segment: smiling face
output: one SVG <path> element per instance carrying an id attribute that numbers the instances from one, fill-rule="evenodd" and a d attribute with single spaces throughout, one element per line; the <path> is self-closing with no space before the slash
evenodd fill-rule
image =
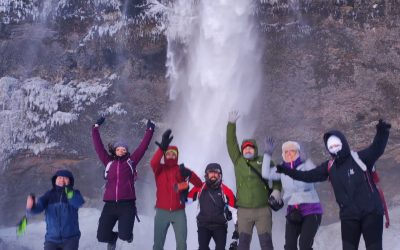
<path id="1" fill-rule="evenodd" d="M 117 147 L 115 150 L 115 152 L 118 157 L 124 156 L 127 152 L 126 148 L 124 147 Z"/>
<path id="2" fill-rule="evenodd" d="M 68 186 L 70 183 L 70 179 L 67 177 L 61 176 L 57 176 L 57 178 L 55 180 L 55 185 L 61 187 Z"/>
<path id="3" fill-rule="evenodd" d="M 168 160 L 174 160 L 178 157 L 177 156 L 176 152 L 172 150 L 168 150 L 165 154 L 165 158 Z"/>
<path id="4" fill-rule="evenodd" d="M 291 162 L 295 161 L 298 157 L 299 153 L 297 150 L 285 150 L 284 153 L 284 161 L 287 162 Z"/>
<path id="5" fill-rule="evenodd" d="M 218 172 L 214 171 L 208 171 L 207 174 L 208 179 L 212 181 L 213 182 L 214 182 L 220 178 L 221 176 L 222 175 Z"/>
<path id="6" fill-rule="evenodd" d="M 243 152 L 244 156 L 246 154 L 253 154 L 254 156 L 255 151 L 254 147 L 248 146 L 244 148 L 243 147 Z"/>

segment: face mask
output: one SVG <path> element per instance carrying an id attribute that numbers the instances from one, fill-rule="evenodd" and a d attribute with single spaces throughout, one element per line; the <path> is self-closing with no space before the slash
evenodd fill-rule
<path id="1" fill-rule="evenodd" d="M 327 141 L 327 145 L 328 151 L 332 154 L 336 155 L 342 148 L 342 144 L 341 139 L 336 136 L 333 135 L 329 137 Z"/>
<path id="2" fill-rule="evenodd" d="M 254 154 L 252 153 L 247 153 L 243 155 L 245 159 L 253 159 L 254 158 Z"/>

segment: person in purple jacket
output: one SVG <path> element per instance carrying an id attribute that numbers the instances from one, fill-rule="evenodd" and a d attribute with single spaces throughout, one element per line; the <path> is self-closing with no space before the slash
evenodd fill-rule
<path id="1" fill-rule="evenodd" d="M 117 142 L 109 146 L 109 154 L 105 149 L 100 136 L 99 129 L 100 125 L 104 123 L 105 118 L 101 117 L 92 128 L 92 137 L 95 150 L 99 158 L 105 167 L 105 172 L 104 176 L 106 180 L 106 184 L 103 199 L 105 203 L 100 218 L 97 233 L 97 237 L 98 241 L 108 243 L 108 250 L 112 250 L 116 248 L 116 244 L 117 238 L 131 243 L 133 239 L 133 227 L 137 211 L 135 202 L 136 198 L 134 184 L 136 177 L 136 166 L 144 155 L 147 149 L 153 135 L 155 127 L 154 123 L 148 120 L 146 132 L 140 144 L 131 155 L 128 151 L 128 146 L 123 142 Z M 113 229 L 118 220 L 118 232 L 114 232 Z"/>
<path id="2" fill-rule="evenodd" d="M 297 250 L 298 244 L 300 250 L 312 250 L 314 238 L 320 225 L 323 211 L 319 198 L 313 183 L 307 183 L 295 180 L 286 175 L 282 175 L 276 172 L 276 167 L 270 167 L 272 153 L 275 147 L 275 142 L 273 138 L 267 136 L 266 141 L 266 150 L 264 153 L 264 159 L 262 167 L 262 174 L 264 178 L 275 180 L 281 180 L 283 190 L 284 194 L 283 197 L 287 202 L 288 206 L 287 209 L 285 233 L 285 241 L 284 250 Z M 294 141 L 287 141 L 282 144 L 282 155 L 283 161 L 282 166 L 289 169 L 295 169 L 299 171 L 305 171 L 316 168 L 310 160 L 303 161 L 300 156 L 300 145 Z M 274 200 L 275 196 L 271 195 L 269 203 L 279 202 L 279 200 Z"/>

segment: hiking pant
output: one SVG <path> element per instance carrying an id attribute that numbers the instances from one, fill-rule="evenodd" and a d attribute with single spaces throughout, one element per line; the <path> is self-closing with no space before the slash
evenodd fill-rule
<path id="1" fill-rule="evenodd" d="M 272 217 L 271 210 L 267 205 L 266 207 L 256 208 L 245 208 L 239 207 L 237 212 L 238 216 L 239 245 L 238 248 L 240 250 L 249 250 L 254 226 L 256 227 L 259 240 L 261 248 L 261 250 L 273 250 L 272 237 L 271 233 L 272 231 Z"/>
<path id="2" fill-rule="evenodd" d="M 304 216 L 302 222 L 297 224 L 293 223 L 286 219 L 285 240 L 285 244 L 284 249 L 287 250 L 297 250 L 298 237 L 299 239 L 299 250 L 312 250 L 314 239 L 321 222 L 321 214 L 314 214 L 310 215 Z"/>
<path id="3" fill-rule="evenodd" d="M 383 215 L 373 214 L 375 213 L 370 213 L 358 220 L 350 219 L 341 219 L 341 228 L 342 242 L 343 250 L 357 250 L 358 248 L 361 235 L 362 234 L 365 242 L 366 250 L 382 250 L 383 219 Z"/>
<path id="4" fill-rule="evenodd" d="M 225 250 L 226 243 L 227 239 L 227 226 L 223 226 L 211 229 L 204 227 L 200 227 L 199 225 L 198 230 L 198 236 L 199 250 L 210 250 L 209 245 L 211 239 L 212 237 L 215 243 L 215 250 Z"/>
<path id="5" fill-rule="evenodd" d="M 75 236 L 77 237 L 74 237 L 64 240 L 64 242 L 60 243 L 56 243 L 48 241 L 45 241 L 44 246 L 44 250 L 60 250 L 58 249 L 67 250 L 78 250 L 79 246 L 79 242 L 80 236 Z"/>
<path id="6" fill-rule="evenodd" d="M 176 244 L 176 250 L 186 250 L 187 248 L 186 242 L 187 236 L 187 223 L 185 211 L 184 209 L 174 211 L 170 211 L 156 208 L 156 213 L 154 221 L 154 241 L 153 250 L 163 250 L 166 237 L 168 229 L 171 223 L 175 234 Z"/>
<path id="7" fill-rule="evenodd" d="M 115 243 L 118 237 L 119 238 L 124 241 L 131 242 L 133 239 L 133 228 L 136 215 L 136 208 L 135 201 L 122 201 L 118 202 L 105 202 L 99 221 L 97 233 L 97 238 L 99 242 L 111 243 Z M 113 232 L 113 228 L 118 220 L 118 232 Z"/>

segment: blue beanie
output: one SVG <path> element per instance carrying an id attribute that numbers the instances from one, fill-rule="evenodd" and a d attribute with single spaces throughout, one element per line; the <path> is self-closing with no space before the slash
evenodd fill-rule
<path id="1" fill-rule="evenodd" d="M 128 151 L 129 151 L 128 146 L 125 142 L 122 141 L 118 141 L 114 143 L 113 146 L 115 150 L 117 147 L 123 147 Z"/>

